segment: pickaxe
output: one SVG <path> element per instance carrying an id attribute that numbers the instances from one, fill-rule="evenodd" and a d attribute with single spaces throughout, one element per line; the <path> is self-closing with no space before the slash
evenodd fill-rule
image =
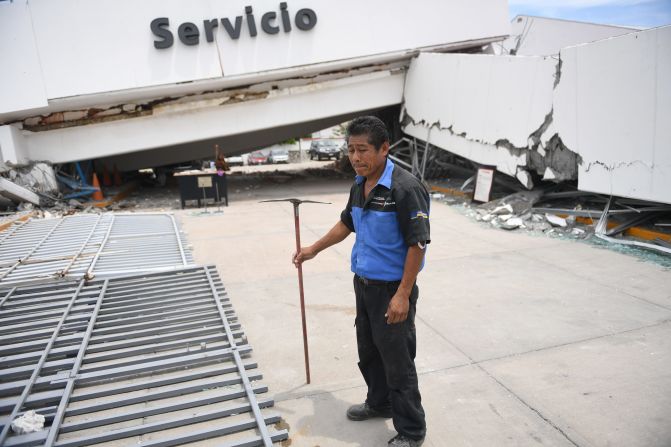
<path id="1" fill-rule="evenodd" d="M 302 323 L 304 354 L 307 384 L 310 384 L 310 373 L 308 347 L 306 323 L 304 299 L 303 277 L 302 272 L 302 265 L 297 265 L 298 275 L 300 299 L 300 303 Z M 261 203 L 276 202 L 290 202 L 293 204 L 294 212 L 295 233 L 296 247 L 296 253 L 299 253 L 301 249 L 300 236 L 299 205 L 303 203 L 330 204 L 329 202 L 323 202 L 308 200 L 303 200 L 295 198 L 291 198 L 287 199 L 278 199 L 261 201 Z"/>

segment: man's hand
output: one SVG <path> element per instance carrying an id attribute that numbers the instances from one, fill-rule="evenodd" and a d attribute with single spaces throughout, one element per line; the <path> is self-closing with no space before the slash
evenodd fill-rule
<path id="1" fill-rule="evenodd" d="M 312 259 L 321 251 L 345 239 L 351 232 L 347 226 L 342 221 L 338 221 L 334 226 L 327 234 L 310 246 L 306 247 L 301 247 L 299 252 L 293 254 L 292 259 L 293 264 L 298 268 L 303 262 Z"/>
<path id="2" fill-rule="evenodd" d="M 409 294 L 402 291 L 398 290 L 391 300 L 385 315 L 387 318 L 387 324 L 394 324 L 404 322 L 407 318 L 409 307 Z"/>
<path id="3" fill-rule="evenodd" d="M 317 255 L 317 251 L 311 246 L 308 247 L 301 247 L 300 252 L 293 254 L 292 259 L 293 264 L 297 267 L 305 261 L 312 259 Z"/>

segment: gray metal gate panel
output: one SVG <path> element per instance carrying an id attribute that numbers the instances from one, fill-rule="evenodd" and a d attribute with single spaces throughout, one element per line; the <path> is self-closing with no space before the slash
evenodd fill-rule
<path id="1" fill-rule="evenodd" d="M 184 245 L 180 231 L 173 216 L 168 214 L 118 214 L 107 213 L 70 216 L 56 219 L 35 219 L 14 226 L 0 234 L 0 287 L 43 282 L 59 279 L 101 278 L 146 272 L 177 269 L 194 264 L 191 253 Z"/>
<path id="2" fill-rule="evenodd" d="M 174 217 L 166 214 L 148 214 L 144 215 L 134 214 L 117 214 L 99 257 L 90 271 L 96 277 L 109 277 L 135 273 L 139 271 L 156 271 L 180 268 L 194 263 L 184 248 Z"/>
<path id="3" fill-rule="evenodd" d="M 268 389 L 257 381 L 261 378 L 249 356 L 251 351 L 214 267 L 194 267 L 181 270 L 110 279 L 15 287 L 0 295 L 0 428 L 0 445 L 13 446 L 49 445 L 62 446 L 80 446 L 111 442 L 115 445 L 135 445 L 170 446 L 210 439 L 218 446 L 269 445 L 287 438 L 287 431 L 273 428 L 280 418 L 267 410 L 273 403 L 272 399 L 257 397 Z M 8 423 L 30 408 L 47 417 L 46 430 L 24 435 L 11 434 Z"/>

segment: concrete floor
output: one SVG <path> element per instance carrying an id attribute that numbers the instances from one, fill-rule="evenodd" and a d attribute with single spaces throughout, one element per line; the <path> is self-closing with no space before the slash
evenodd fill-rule
<path id="1" fill-rule="evenodd" d="M 432 238 L 425 268 L 419 278 L 420 294 L 417 317 L 418 350 L 417 365 L 428 425 L 426 446 L 671 446 L 671 272 L 649 262 L 582 243 L 493 229 L 466 218 L 445 204 L 434 202 L 431 212 Z M 198 262 L 217 266 L 275 401 L 290 431 L 290 446 L 383 446 L 395 433 L 390 421 L 349 422 L 344 415 L 346 408 L 365 399 L 365 387 L 357 367 L 354 321 L 355 310 L 349 259 L 353 236 L 304 265 L 312 385 L 305 384 L 297 278 L 290 258 L 295 246 L 291 204 L 259 204 L 258 200 L 295 196 L 334 203 L 301 206 L 303 245 L 313 242 L 336 222 L 347 198 L 350 181 L 309 179 L 278 185 L 269 184 L 231 196 L 231 205 L 218 214 L 203 214 L 194 209 L 177 212 Z"/>

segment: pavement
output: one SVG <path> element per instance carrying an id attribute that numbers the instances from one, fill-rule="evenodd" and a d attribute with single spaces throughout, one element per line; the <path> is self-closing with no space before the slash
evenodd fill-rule
<path id="1" fill-rule="evenodd" d="M 655 264 L 589 244 L 496 229 L 472 220 L 442 202 L 433 202 L 431 213 L 432 241 L 418 283 L 420 291 L 416 322 L 418 343 L 417 366 L 428 428 L 425 446 L 586 446 L 671 447 L 671 271 Z M 297 276 L 290 259 L 295 247 L 292 207 L 289 203 L 261 204 L 258 200 L 291 197 L 333 202 L 329 205 L 301 205 L 302 245 L 313 242 L 336 223 L 347 199 L 350 180 L 307 178 L 280 184 L 266 184 L 230 195 L 231 204 L 222 209 L 176 211 L 199 264 L 216 264 L 268 385 L 291 438 L 282 445 L 300 446 L 383 446 L 395 433 L 391 421 L 349 422 L 344 415 L 347 407 L 365 399 L 365 385 L 358 370 L 354 327 L 355 307 L 349 259 L 353 236 L 304 264 L 305 289 L 312 383 L 305 382 Z"/>

